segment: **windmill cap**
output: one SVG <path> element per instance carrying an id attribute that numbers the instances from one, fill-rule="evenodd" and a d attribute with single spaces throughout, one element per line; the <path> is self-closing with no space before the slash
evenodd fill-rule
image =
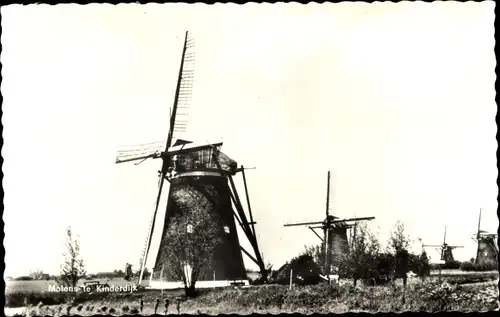
<path id="1" fill-rule="evenodd" d="M 192 141 L 185 140 L 181 139 L 177 139 L 173 145 L 173 146 L 177 146 L 186 144 L 193 143 Z"/>

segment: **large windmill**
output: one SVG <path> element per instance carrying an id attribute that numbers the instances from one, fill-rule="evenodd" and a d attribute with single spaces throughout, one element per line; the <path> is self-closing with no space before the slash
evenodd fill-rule
<path id="1" fill-rule="evenodd" d="M 170 117 L 168 135 L 164 149 L 149 145 L 118 152 L 116 163 L 145 160 L 150 158 L 163 160 L 159 174 L 159 187 L 154 210 L 141 260 L 139 283 L 141 283 L 148 258 L 152 255 L 156 258 L 154 263 L 153 272 L 162 272 L 161 281 L 168 281 L 175 285 L 179 284 L 175 277 L 164 274 L 162 268 L 167 266 L 172 259 L 168 258 L 165 251 L 167 233 L 173 228 L 170 219 L 175 215 L 183 215 L 196 208 L 201 209 L 208 213 L 217 214 L 223 223 L 219 231 L 222 242 L 214 252 L 214 261 L 199 274 L 198 285 L 202 288 L 203 282 L 214 281 L 216 285 L 226 286 L 235 281 L 245 282 L 247 279 L 241 251 L 259 266 L 262 276 L 266 278 L 265 266 L 258 246 L 246 183 L 244 166 L 238 168 L 236 162 L 221 152 L 222 143 L 195 145 L 193 142 L 177 138 L 174 144 L 173 140 L 177 134 L 186 130 L 187 111 L 191 94 L 194 71 L 194 43 L 192 37 L 186 32 L 174 101 Z M 166 210 L 157 254 L 149 254 L 153 235 L 156 228 L 158 210 L 165 180 L 170 183 Z M 234 183 L 233 177 L 240 171 L 242 175 L 245 189 L 250 222 L 247 218 Z M 253 249 L 254 256 L 240 245 L 235 223 L 235 217 Z M 161 288 L 168 288 L 168 283 L 161 283 Z"/>
<path id="2" fill-rule="evenodd" d="M 439 245 L 426 245 L 422 243 L 422 249 L 426 248 L 424 247 L 436 248 L 440 255 L 440 260 L 447 264 L 450 263 L 454 262 L 453 249 L 459 248 L 463 248 L 463 246 L 457 246 L 449 245 L 446 243 L 446 239 L 447 229 L 445 225 L 443 244 Z M 419 240 L 422 242 L 421 238 Z"/>
<path id="3" fill-rule="evenodd" d="M 321 221 L 287 224 L 283 225 L 286 227 L 299 226 L 307 226 L 322 242 L 324 249 L 324 273 L 328 278 L 332 270 L 332 265 L 335 259 L 349 251 L 348 250 L 347 230 L 351 228 L 356 229 L 356 223 L 360 221 L 371 220 L 375 219 L 375 217 L 365 217 L 341 219 L 338 217 L 330 215 L 330 172 L 328 172 L 327 179 L 326 215 L 326 218 L 322 221 Z M 318 232 L 314 229 L 323 229 L 323 238 Z"/>
<path id="4" fill-rule="evenodd" d="M 475 264 L 481 265 L 490 264 L 496 264 L 498 261 L 498 249 L 497 240 L 498 234 L 493 234 L 483 230 L 481 230 L 481 217 L 482 209 L 480 209 L 479 216 L 477 233 L 473 234 L 473 239 L 477 244 L 477 251 L 476 253 Z"/>

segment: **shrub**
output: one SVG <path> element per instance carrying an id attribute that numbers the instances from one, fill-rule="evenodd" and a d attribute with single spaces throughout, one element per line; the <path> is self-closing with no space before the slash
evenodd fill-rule
<path id="1" fill-rule="evenodd" d="M 491 263 L 477 264 L 467 261 L 465 262 L 464 262 L 460 265 L 460 269 L 464 271 L 490 271 L 497 270 L 498 268 L 496 264 L 497 263 Z"/>
<path id="2" fill-rule="evenodd" d="M 139 313 L 139 309 L 137 307 L 133 307 L 130 311 L 131 314 L 138 314 Z"/>
<path id="3" fill-rule="evenodd" d="M 122 306 L 122 311 L 125 315 L 126 314 L 129 312 L 129 307 L 127 305 L 123 305 L 125 306 Z"/>
<path id="4" fill-rule="evenodd" d="M 446 262 L 443 266 L 442 264 L 442 269 L 459 269 L 461 266 L 461 262 L 459 261 L 454 260 L 452 261 Z"/>
<path id="5" fill-rule="evenodd" d="M 460 266 L 460 269 L 464 271 L 473 271 L 474 269 L 474 263 L 467 261 L 463 262 L 462 262 Z"/>
<path id="6" fill-rule="evenodd" d="M 488 271 L 497 270 L 498 268 L 498 267 L 496 263 L 488 262 L 489 263 L 479 264 L 474 265 L 475 272 L 476 271 Z"/>
<path id="7" fill-rule="evenodd" d="M 66 293 L 50 292 L 41 293 L 37 292 L 14 292 L 5 294 L 5 307 L 19 307 L 39 304 L 40 302 L 44 305 L 56 305 L 65 303 L 70 300 L 70 296 Z"/>
<path id="8" fill-rule="evenodd" d="M 315 284 L 321 281 L 320 275 L 321 273 L 319 268 L 314 261 L 313 257 L 308 254 L 302 254 L 297 257 L 293 258 L 291 261 L 278 270 L 274 276 L 275 282 L 282 284 L 288 284 L 290 276 L 290 270 L 292 270 L 292 280 L 294 284 L 306 285 Z"/>

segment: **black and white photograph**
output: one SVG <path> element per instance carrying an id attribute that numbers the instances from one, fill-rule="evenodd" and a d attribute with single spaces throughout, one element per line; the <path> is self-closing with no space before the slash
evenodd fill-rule
<path id="1" fill-rule="evenodd" d="M 494 1 L 468 2 L 401 2 L 278 3 L 214 4 L 39 4 L 2 6 L 1 63 L 3 189 L 5 312 L 6 316 L 246 314 L 442 311 L 479 312 L 499 310 L 497 148 Z"/>

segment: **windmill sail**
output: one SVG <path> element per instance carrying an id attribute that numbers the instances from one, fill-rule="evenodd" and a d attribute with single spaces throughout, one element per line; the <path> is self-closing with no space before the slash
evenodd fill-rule
<path id="1" fill-rule="evenodd" d="M 195 63 L 194 40 L 188 31 L 186 32 L 183 56 L 181 63 L 181 68 L 179 74 L 178 83 L 175 94 L 175 98 L 170 120 L 169 134 L 167 141 L 167 150 L 171 147 L 173 139 L 183 137 L 187 131 L 189 113 L 192 97 L 192 92 L 194 79 Z"/>
<path id="2" fill-rule="evenodd" d="M 160 157 L 162 151 L 164 146 L 163 142 L 153 142 L 151 143 L 142 144 L 131 146 L 122 146 L 117 152 L 116 163 L 122 163 L 132 161 L 141 160 L 149 158 L 156 158 Z"/>
<path id="3" fill-rule="evenodd" d="M 187 120 L 177 120 L 177 115 L 183 114 L 187 117 L 187 110 L 191 96 L 194 71 L 194 54 L 192 50 L 194 47 L 193 39 L 189 37 L 189 33 L 186 32 L 180 68 L 172 113 L 170 115 L 170 125 L 169 132 L 165 148 L 166 152 L 170 148 L 174 133 L 177 130 L 185 131 Z M 146 244 L 141 262 L 141 269 L 139 277 L 139 283 L 141 283 L 145 266 L 147 262 L 153 234 L 155 226 L 158 209 L 160 202 L 163 186 L 170 160 L 164 158 L 163 161 L 160 177 L 159 188 L 155 208 L 151 225 L 149 230 Z M 179 105 L 180 104 L 180 110 L 178 113 Z"/>
<path id="4" fill-rule="evenodd" d="M 187 131 L 189 112 L 192 98 L 192 94 L 194 75 L 195 58 L 194 45 L 194 40 L 187 31 L 186 34 L 183 53 L 175 96 L 173 110 L 170 115 L 169 124 L 169 135 L 166 147 L 164 142 L 158 142 L 148 143 L 131 146 L 123 146 L 118 149 L 116 159 L 116 163 L 121 163 L 142 160 L 150 158 L 160 158 L 162 150 L 168 150 L 171 145 L 172 139 L 183 137 Z"/>

